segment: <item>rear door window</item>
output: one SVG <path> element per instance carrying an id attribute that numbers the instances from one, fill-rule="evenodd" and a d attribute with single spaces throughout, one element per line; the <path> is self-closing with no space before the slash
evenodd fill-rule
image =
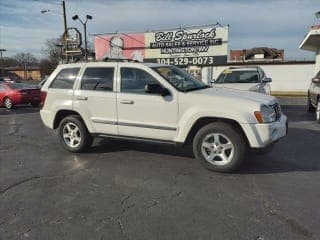
<path id="1" fill-rule="evenodd" d="M 80 68 L 65 68 L 67 69 L 62 69 L 58 74 L 53 81 L 50 86 L 50 88 L 59 89 L 73 89 L 73 86 L 78 74 Z"/>
<path id="2" fill-rule="evenodd" d="M 86 69 L 82 78 L 81 85 L 81 89 L 84 90 L 106 91 L 113 91 L 113 90 L 114 68 L 112 67 L 106 68 L 108 67 L 90 67 Z"/>

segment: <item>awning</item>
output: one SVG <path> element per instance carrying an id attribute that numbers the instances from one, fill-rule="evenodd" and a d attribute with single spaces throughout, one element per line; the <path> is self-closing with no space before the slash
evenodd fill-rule
<path id="1" fill-rule="evenodd" d="M 305 50 L 312 51 L 316 52 L 319 48 L 320 50 L 320 27 L 318 24 L 317 26 L 313 26 L 309 32 L 305 37 L 303 41 L 301 43 L 299 47 L 301 49 Z"/>

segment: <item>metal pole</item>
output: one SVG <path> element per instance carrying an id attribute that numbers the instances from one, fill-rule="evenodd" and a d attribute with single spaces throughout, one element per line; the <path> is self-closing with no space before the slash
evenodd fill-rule
<path id="1" fill-rule="evenodd" d="M 87 38 L 86 25 L 86 21 L 83 25 L 84 27 L 85 41 L 85 58 L 86 62 L 88 59 L 88 55 L 87 42 Z"/>
<path id="2" fill-rule="evenodd" d="M 65 1 L 62 1 L 63 11 L 64 27 L 64 32 L 63 37 L 64 43 L 62 45 L 66 44 L 65 45 L 65 49 L 67 52 L 67 41 L 66 43 L 67 39 L 66 41 L 67 37 L 67 25 L 66 14 Z M 68 59 L 66 54 L 66 62 L 68 62 Z"/>
<path id="3" fill-rule="evenodd" d="M 0 49 L 1 57 L 0 55 L 1 61 L 1 76 L 5 75 L 4 74 L 3 63 L 3 52 L 7 50 L 5 49 Z"/>

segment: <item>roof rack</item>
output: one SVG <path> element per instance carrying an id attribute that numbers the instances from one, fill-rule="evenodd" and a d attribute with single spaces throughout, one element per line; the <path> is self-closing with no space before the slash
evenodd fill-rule
<path id="1" fill-rule="evenodd" d="M 107 57 L 101 60 L 104 62 L 140 62 L 137 60 L 130 59 L 124 58 L 109 58 Z"/>
<path id="2" fill-rule="evenodd" d="M 255 65 L 243 65 L 241 66 L 237 66 L 229 67 L 229 69 L 235 69 L 250 68 L 259 68 L 259 66 Z"/>

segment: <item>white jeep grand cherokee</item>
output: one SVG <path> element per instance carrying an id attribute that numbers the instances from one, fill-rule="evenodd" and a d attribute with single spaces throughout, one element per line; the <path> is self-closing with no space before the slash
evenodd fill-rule
<path id="1" fill-rule="evenodd" d="M 235 170 L 243 160 L 246 152 L 250 148 L 264 148 L 287 134 L 287 117 L 281 113 L 279 104 L 276 98 L 262 94 L 238 90 L 210 87 L 197 80 L 184 71 L 174 66 L 155 64 L 146 64 L 130 62 L 91 62 L 60 65 L 51 75 L 42 87 L 42 108 L 40 112 L 42 120 L 46 126 L 52 129 L 58 129 L 60 141 L 65 148 L 72 152 L 80 152 L 91 145 L 94 137 L 102 137 L 121 138 L 179 144 L 185 144 L 192 143 L 194 154 L 206 167 L 212 170 L 226 172 Z"/>

